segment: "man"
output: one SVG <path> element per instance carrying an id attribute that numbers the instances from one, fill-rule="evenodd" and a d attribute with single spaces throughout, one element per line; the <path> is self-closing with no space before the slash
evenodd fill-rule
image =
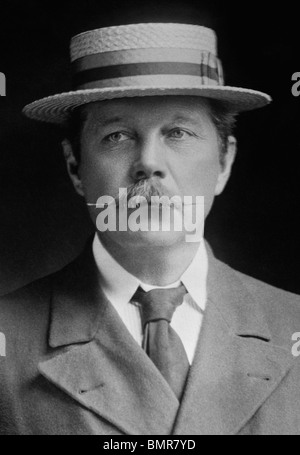
<path id="1" fill-rule="evenodd" d="M 271 100 L 267 95 L 257 91 L 224 86 L 221 64 L 216 55 L 215 33 L 208 28 L 181 24 L 137 24 L 90 31 L 72 38 L 71 55 L 74 77 L 74 90 L 37 101 L 25 107 L 25 114 L 32 118 L 66 125 L 69 131 L 63 145 L 68 171 L 77 192 L 86 202 L 97 232 L 81 256 L 63 269 L 2 298 L 0 310 L 0 332 L 6 336 L 6 355 L 0 358 L 0 434 L 101 434 L 105 435 L 262 434 L 300 434 L 299 362 L 292 354 L 292 336 L 300 327 L 299 298 L 244 275 L 216 260 L 202 236 L 186 241 L 190 224 L 185 222 L 181 229 L 175 229 L 175 220 L 189 221 L 185 207 L 189 203 L 196 211 L 204 197 L 204 218 L 209 214 L 215 196 L 222 192 L 229 178 L 236 152 L 236 143 L 232 130 L 236 113 L 264 106 Z M 167 228 L 162 217 L 167 206 L 173 217 Z M 169 203 L 158 205 L 156 212 L 153 197 L 165 197 Z M 113 223 L 105 226 L 104 210 Z M 122 219 L 126 207 L 125 228 Z M 139 210 L 140 221 L 134 214 Z"/>

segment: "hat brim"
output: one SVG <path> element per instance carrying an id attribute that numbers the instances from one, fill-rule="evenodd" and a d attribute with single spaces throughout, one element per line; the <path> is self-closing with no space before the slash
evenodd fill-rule
<path id="1" fill-rule="evenodd" d="M 76 107 L 93 102 L 108 100 L 119 98 L 153 96 L 167 96 L 174 95 L 199 96 L 218 100 L 227 103 L 229 108 L 236 112 L 250 111 L 265 106 L 271 102 L 271 97 L 267 94 L 259 91 L 237 87 L 223 86 L 215 86 L 173 87 L 133 86 L 131 87 L 125 87 L 89 89 L 73 91 L 54 95 L 32 102 L 24 107 L 23 112 L 26 116 L 32 119 L 47 122 L 63 125 L 67 124 L 71 113 Z"/>

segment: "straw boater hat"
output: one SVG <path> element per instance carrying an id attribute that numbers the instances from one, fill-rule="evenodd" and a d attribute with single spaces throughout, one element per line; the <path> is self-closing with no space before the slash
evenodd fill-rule
<path id="1" fill-rule="evenodd" d="M 217 56 L 216 36 L 214 31 L 203 26 L 168 23 L 145 23 L 102 28 L 82 33 L 73 37 L 70 45 L 73 80 L 73 91 L 50 96 L 26 105 L 23 111 L 29 118 L 60 124 L 66 123 L 73 109 L 84 104 L 97 101 L 128 97 L 179 95 L 189 95 L 207 97 L 225 102 L 237 112 L 250 110 L 261 107 L 269 103 L 271 99 L 267 94 L 254 90 L 224 85 L 222 66 Z"/>

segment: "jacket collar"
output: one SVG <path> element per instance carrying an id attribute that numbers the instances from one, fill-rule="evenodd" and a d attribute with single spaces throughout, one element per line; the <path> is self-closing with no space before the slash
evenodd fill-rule
<path id="1" fill-rule="evenodd" d="M 98 272 L 92 252 L 92 238 L 90 238 L 87 243 L 85 248 L 81 254 L 71 263 L 54 275 L 51 308 L 51 319 L 49 335 L 49 344 L 52 348 L 79 343 L 89 342 L 94 338 L 98 330 L 105 308 L 101 303 L 105 298 L 100 286 Z"/>
<path id="2" fill-rule="evenodd" d="M 209 245 L 208 244 L 209 268 L 208 281 L 207 285 L 208 289 L 208 302 L 212 302 L 218 310 L 224 319 L 230 331 L 238 336 L 251 337 L 263 340 L 267 342 L 271 341 L 272 336 L 265 318 L 263 311 L 262 302 L 257 299 L 256 295 L 251 292 L 246 286 L 244 281 L 242 281 L 239 274 L 228 266 L 216 259 Z"/>

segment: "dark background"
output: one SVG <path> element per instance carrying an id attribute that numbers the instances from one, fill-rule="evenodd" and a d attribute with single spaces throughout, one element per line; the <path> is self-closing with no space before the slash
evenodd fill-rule
<path id="1" fill-rule="evenodd" d="M 242 271 L 279 287 L 300 293 L 299 266 L 299 215 L 300 190 L 299 151 L 300 146 L 299 127 L 300 98 L 294 98 L 291 93 L 292 74 L 300 70 L 297 2 L 268 3 L 259 1 L 233 3 L 224 1 L 162 1 L 152 2 L 103 0 L 78 2 L 64 1 L 59 2 L 0 0 L 0 71 L 5 73 L 7 81 L 7 97 L 0 97 L 0 293 L 4 293 L 61 267 L 78 253 L 92 229 L 84 204 L 74 192 L 66 173 L 60 147 L 61 132 L 48 125 L 27 120 L 21 113 L 22 106 L 36 99 L 70 89 L 69 56 L 69 40 L 72 35 L 92 28 L 129 23 L 159 21 L 196 23 L 213 27 L 217 32 L 219 40 L 219 54 L 224 64 L 227 84 L 253 88 L 270 93 L 274 100 L 271 107 L 240 115 L 236 133 L 239 143 L 239 151 L 231 180 L 224 194 L 217 199 L 206 228 L 206 234 L 217 256 Z"/>

